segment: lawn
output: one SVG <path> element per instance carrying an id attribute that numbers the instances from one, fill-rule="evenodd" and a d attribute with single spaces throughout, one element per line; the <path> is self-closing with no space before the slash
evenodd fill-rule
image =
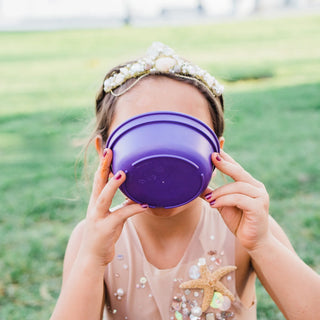
<path id="1" fill-rule="evenodd" d="M 271 198 L 271 213 L 285 230 L 302 259 L 320 273 L 320 129 L 320 52 L 319 39 L 320 15 L 275 19 L 255 20 L 183 27 L 161 27 L 149 28 L 127 27 L 117 29 L 19 33 L 0 33 L 0 249 L 0 319 L 25 320 L 49 319 L 59 292 L 64 251 L 70 234 L 76 223 L 84 217 L 91 184 L 82 175 L 83 160 L 82 147 L 90 133 L 90 124 L 94 114 L 94 97 L 106 71 L 113 65 L 142 54 L 153 40 L 162 41 L 172 46 L 180 53 L 210 71 L 225 85 L 226 115 L 226 150 L 254 176 L 265 183 Z M 263 288 L 257 282 L 258 308 L 258 319 L 284 319 Z M 94 154 L 90 156 L 92 167 L 96 164 Z"/>

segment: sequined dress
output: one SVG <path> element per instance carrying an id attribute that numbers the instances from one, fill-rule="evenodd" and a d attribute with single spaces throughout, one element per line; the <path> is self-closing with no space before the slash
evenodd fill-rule
<path id="1" fill-rule="evenodd" d="M 256 307 L 255 303 L 250 309 L 243 306 L 236 292 L 235 285 L 235 273 L 231 272 L 220 280 L 226 288 L 231 291 L 235 298 L 234 302 L 219 292 L 214 292 L 210 306 L 207 310 L 202 311 L 203 289 L 180 289 L 180 284 L 190 280 L 200 279 L 200 265 L 206 265 L 209 271 L 213 272 L 223 267 L 235 264 L 235 239 L 233 234 L 229 231 L 219 213 L 204 202 L 200 219 L 192 238 L 180 262 L 173 268 L 160 270 L 147 261 L 138 236 L 132 221 L 128 218 L 121 235 L 116 245 L 116 254 L 114 259 L 107 267 L 105 271 L 107 319 L 134 320 L 138 319 L 169 320 L 203 320 L 256 320 Z"/>

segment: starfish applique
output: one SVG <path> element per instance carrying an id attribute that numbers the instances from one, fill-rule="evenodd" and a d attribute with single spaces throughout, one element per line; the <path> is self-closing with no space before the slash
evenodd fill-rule
<path id="1" fill-rule="evenodd" d="M 211 273 L 208 269 L 207 265 L 200 265 L 200 275 L 201 275 L 199 279 L 183 282 L 180 286 L 180 288 L 185 289 L 203 289 L 204 291 L 203 293 L 202 312 L 205 312 L 209 307 L 214 295 L 215 291 L 219 292 L 225 296 L 229 297 L 232 302 L 236 299 L 231 292 L 220 282 L 220 279 L 230 272 L 234 271 L 238 268 L 234 266 L 229 266 L 223 267 Z"/>

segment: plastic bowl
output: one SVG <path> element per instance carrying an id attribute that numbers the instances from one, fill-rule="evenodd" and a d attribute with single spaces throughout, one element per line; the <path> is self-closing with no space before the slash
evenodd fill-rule
<path id="1" fill-rule="evenodd" d="M 186 114 L 166 111 L 168 112 L 157 112 L 145 113 L 129 119 L 114 130 L 107 141 L 106 147 L 113 150 L 112 172 L 123 170 L 126 174 L 127 178 L 120 188 L 127 197 L 138 203 L 146 203 L 152 208 L 158 207 L 171 208 L 184 205 L 197 197 L 205 190 L 209 183 L 214 169 L 211 159 L 211 153 L 220 151 L 218 138 L 212 130 L 201 121 Z"/>

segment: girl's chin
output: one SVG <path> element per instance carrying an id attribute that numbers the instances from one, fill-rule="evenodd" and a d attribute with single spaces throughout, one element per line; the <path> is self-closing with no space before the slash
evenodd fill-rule
<path id="1" fill-rule="evenodd" d="M 197 199 L 193 201 L 181 206 L 168 209 L 162 208 L 149 208 L 148 213 L 149 214 L 154 216 L 166 218 L 175 216 L 183 212 L 188 209 L 189 209 L 196 203 Z"/>
<path id="2" fill-rule="evenodd" d="M 148 213 L 154 216 L 161 217 L 169 217 L 173 216 L 177 214 L 181 211 L 181 207 L 177 207 L 175 208 L 168 209 L 162 208 L 150 208 L 148 211 Z"/>

